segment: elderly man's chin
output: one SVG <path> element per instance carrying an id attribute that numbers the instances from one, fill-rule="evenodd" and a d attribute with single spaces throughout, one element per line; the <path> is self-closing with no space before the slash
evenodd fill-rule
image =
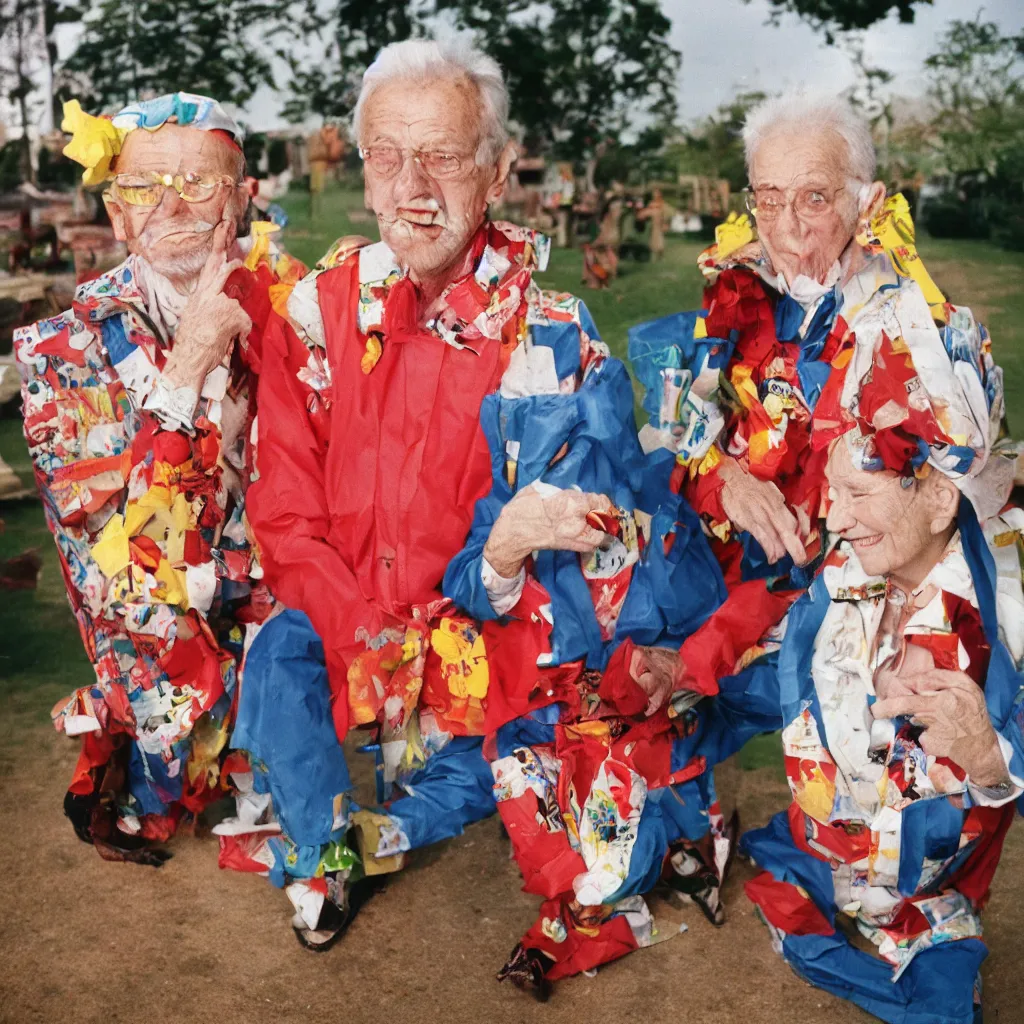
<path id="1" fill-rule="evenodd" d="M 142 257 L 159 273 L 170 280 L 189 282 L 198 277 L 212 252 L 214 235 L 212 230 L 203 233 L 184 232 L 166 236 L 158 242 L 151 245 L 138 244 L 131 249 Z"/>
<path id="2" fill-rule="evenodd" d="M 472 236 L 462 237 L 443 224 L 422 224 L 400 217 L 380 221 L 382 238 L 398 259 L 400 263 L 418 275 L 434 274 L 447 267 L 459 257 L 468 244 Z"/>

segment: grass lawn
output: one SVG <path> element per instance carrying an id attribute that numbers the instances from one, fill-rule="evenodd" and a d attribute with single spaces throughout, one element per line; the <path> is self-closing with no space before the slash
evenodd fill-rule
<path id="1" fill-rule="evenodd" d="M 8 739 L 16 734 L 16 721 L 28 715 L 41 722 L 52 703 L 90 676 L 73 618 L 65 601 L 56 556 L 37 502 L 27 501 L 0 508 L 6 528 L 0 535 L 0 560 L 34 545 L 44 554 L 44 569 L 39 588 L 33 592 L 0 592 L 0 694 L 5 706 L 3 731 Z M 971 306 L 993 334 L 996 361 L 1003 365 L 1010 424 L 1014 436 L 1024 436 L 1024 254 L 1005 252 L 985 243 L 923 240 L 920 249 L 934 277 L 954 300 Z M 670 238 L 664 261 L 654 264 L 623 264 L 621 277 L 606 292 L 587 291 L 585 299 L 603 336 L 617 355 L 624 355 L 629 325 L 700 304 L 701 281 L 694 262 L 701 245 Z M 350 234 L 376 235 L 375 222 L 363 212 L 360 192 L 336 190 L 325 193 L 314 224 L 305 194 L 294 194 L 283 202 L 292 220 L 283 237 L 289 250 L 312 266 L 338 236 Z M 541 284 L 554 290 L 580 291 L 580 252 L 555 250 Z M 17 418 L 0 419 L 0 455 L 29 481 L 30 469 Z M 744 767 L 779 763 L 777 742 L 766 736 L 743 752 Z"/>

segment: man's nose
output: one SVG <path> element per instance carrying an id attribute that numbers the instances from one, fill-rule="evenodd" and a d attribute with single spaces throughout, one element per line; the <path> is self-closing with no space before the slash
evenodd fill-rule
<path id="1" fill-rule="evenodd" d="M 395 188 L 400 196 L 411 198 L 429 190 L 431 180 L 424 170 L 414 153 L 407 153 L 395 181 Z"/>
<path id="2" fill-rule="evenodd" d="M 793 202 L 787 202 L 780 213 L 777 221 L 779 229 L 788 235 L 798 237 L 802 235 L 803 231 L 803 225 L 796 213 Z"/>
<path id="3" fill-rule="evenodd" d="M 159 221 L 172 218 L 186 212 L 189 206 L 180 196 L 173 187 L 169 186 L 164 188 L 163 194 L 160 201 L 155 208 L 151 217 Z"/>

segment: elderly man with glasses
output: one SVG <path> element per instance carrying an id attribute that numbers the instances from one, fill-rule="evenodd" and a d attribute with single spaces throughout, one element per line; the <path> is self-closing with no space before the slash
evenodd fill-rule
<path id="1" fill-rule="evenodd" d="M 929 329 L 948 338 L 953 315 L 916 255 L 910 215 L 902 195 L 885 200 L 885 185 L 875 180 L 876 158 L 869 128 L 844 101 L 793 94 L 764 102 L 749 113 L 743 132 L 750 185 L 746 201 L 756 221 L 757 240 L 747 217 L 731 216 L 698 264 L 709 281 L 703 309 L 640 325 L 631 331 L 630 356 L 647 389 L 648 444 L 667 446 L 677 453 L 679 484 L 711 534 L 730 589 L 730 598 L 703 630 L 690 639 L 682 652 L 697 687 L 714 693 L 716 676 L 731 673 L 735 658 L 779 618 L 807 584 L 814 561 L 821 553 L 821 514 L 825 455 L 810 446 L 810 426 L 820 399 L 833 386 L 846 355 L 845 342 L 872 328 L 887 310 L 903 318 L 910 303 L 923 295 L 934 322 Z M 1006 497 L 1008 478 L 996 489 Z"/>
<path id="2" fill-rule="evenodd" d="M 180 93 L 129 106 L 111 119 L 87 116 L 75 100 L 66 105 L 64 128 L 73 134 L 65 154 L 83 164 L 85 185 L 109 184 L 104 198 L 116 235 L 131 253 L 121 265 L 78 288 L 72 310 L 16 331 L 14 352 L 23 377 L 24 427 L 49 528 L 95 678 L 53 709 L 56 728 L 81 740 L 81 753 L 64 806 L 79 836 L 107 858 L 159 865 L 168 855 L 156 845 L 172 836 L 179 822 L 224 794 L 221 767 L 246 629 L 264 618 L 271 605 L 253 558 L 242 513 L 252 458 L 250 439 L 263 322 L 270 311 L 272 287 L 300 277 L 305 269 L 276 250 L 263 224 L 250 225 L 239 126 L 210 98 Z"/>
<path id="3" fill-rule="evenodd" d="M 366 201 L 379 220 L 381 242 L 344 238 L 293 291 L 284 320 L 268 330 L 259 404 L 259 475 L 248 504 L 268 584 L 286 608 L 264 625 L 249 651 L 232 744 L 247 753 L 251 769 L 236 820 L 220 825 L 224 864 L 265 874 L 287 890 L 299 942 L 316 950 L 330 947 L 383 873 L 399 868 L 404 853 L 451 836 L 495 809 L 495 775 L 510 796 L 524 773 L 511 780 L 505 739 L 525 760 L 554 742 L 554 722 L 593 712 L 575 780 L 580 805 L 610 777 L 628 833 L 603 860 L 589 834 L 582 855 L 552 802 L 546 837 L 528 812 L 505 817 L 530 890 L 571 901 L 573 878 L 592 867 L 595 883 L 558 944 L 542 936 L 517 949 L 502 974 L 544 996 L 552 978 L 583 970 L 653 941 L 651 919 L 641 896 L 659 880 L 668 845 L 682 827 L 652 799 L 638 829 L 647 786 L 695 783 L 703 764 L 672 763 L 670 735 L 693 731 L 685 709 L 673 720 L 666 707 L 674 682 L 663 653 L 627 646 L 615 623 L 632 621 L 639 645 L 690 632 L 724 595 L 718 569 L 695 520 L 668 489 L 671 457 L 650 472 L 637 442 L 631 384 L 577 297 L 542 293 L 535 276 L 547 260 L 547 239 L 487 215 L 503 193 L 515 151 L 507 132 L 508 96 L 498 65 L 461 41 L 406 41 L 385 48 L 365 74 L 353 122 L 364 163 Z M 355 806 L 342 742 L 350 726 L 376 730 L 378 805 L 373 810 Z M 710 813 L 695 784 L 688 831 L 708 833 Z M 614 646 L 619 660 L 611 694 L 596 689 L 612 670 Z M 619 727 L 628 718 L 641 732 L 628 744 Z M 607 702 L 618 710 L 614 724 L 596 718 Z M 670 586 L 703 573 L 705 587 Z M 655 556 L 639 561 L 646 530 Z M 491 740 L 513 720 L 517 737 Z M 623 610 L 627 588 L 635 598 L 632 617 Z M 656 491 L 672 505 L 659 519 Z"/>

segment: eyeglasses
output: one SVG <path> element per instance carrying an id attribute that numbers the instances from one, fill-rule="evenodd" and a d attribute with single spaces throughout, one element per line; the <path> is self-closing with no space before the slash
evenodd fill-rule
<path id="1" fill-rule="evenodd" d="M 219 187 L 238 187 L 241 183 L 229 176 L 191 172 L 173 175 L 155 171 L 119 174 L 114 177 L 115 194 L 129 205 L 144 207 L 154 207 L 160 204 L 166 188 L 172 188 L 182 200 L 191 203 L 199 203 L 210 199 Z"/>
<path id="2" fill-rule="evenodd" d="M 444 151 L 403 150 L 390 144 L 359 148 L 359 155 L 377 174 L 386 179 L 396 176 L 404 165 L 407 152 L 417 162 L 426 174 L 432 178 L 441 180 L 456 178 L 471 158 L 467 156 Z"/>
<path id="3" fill-rule="evenodd" d="M 846 191 L 845 186 L 832 191 L 809 188 L 784 191 L 779 189 L 746 187 L 743 191 L 746 209 L 759 220 L 763 221 L 777 218 L 787 206 L 792 206 L 794 213 L 800 218 L 811 219 L 824 215 L 832 210 L 840 193 Z"/>

